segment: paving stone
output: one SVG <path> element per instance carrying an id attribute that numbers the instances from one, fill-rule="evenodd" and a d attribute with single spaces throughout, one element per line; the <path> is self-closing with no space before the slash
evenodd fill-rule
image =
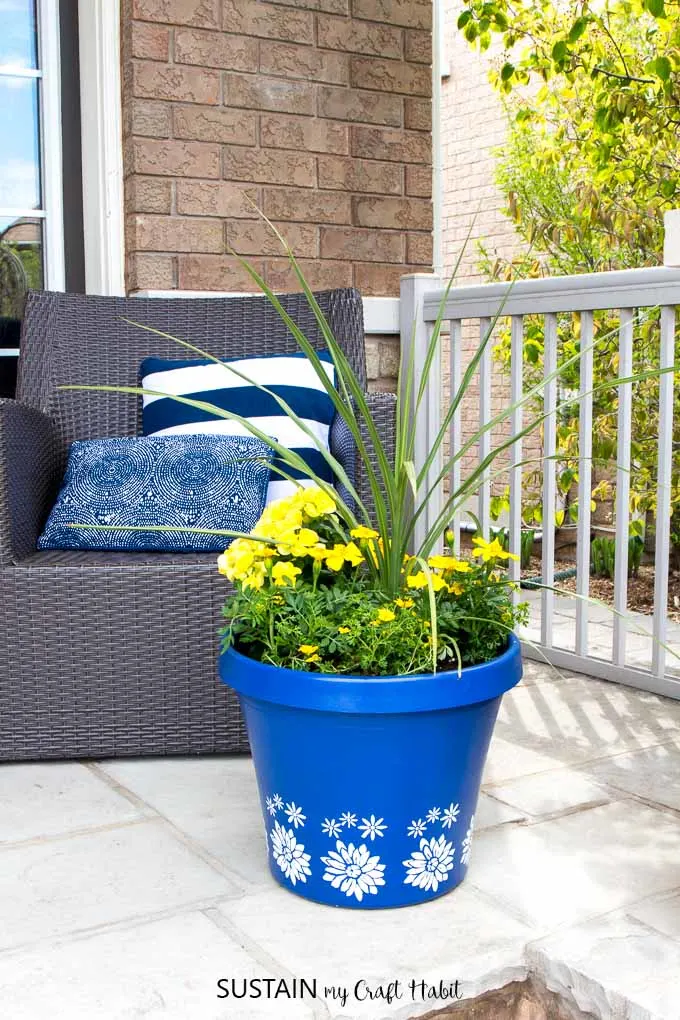
<path id="1" fill-rule="evenodd" d="M 482 784 L 494 784 L 520 776 L 552 770 L 560 767 L 562 763 L 556 758 L 532 750 L 498 736 L 498 726 L 492 738 L 483 777 Z"/>
<path id="2" fill-rule="evenodd" d="M 530 962 L 550 988 L 573 996 L 581 1009 L 598 1017 L 620 1020 L 674 1020 L 679 1016 L 678 977 L 680 973 L 680 943 L 648 928 L 621 912 L 580 925 L 528 946 L 528 955 Z"/>
<path id="3" fill-rule="evenodd" d="M 170 909 L 179 906 L 239 893 L 235 885 L 191 852 L 158 822 L 145 823 L 61 839 L 42 844 L 22 845 L 0 850 L 0 949 L 15 946 Z"/>
<path id="4" fill-rule="evenodd" d="M 632 801 L 621 801 L 526 826 L 506 826 L 478 834 L 474 840 L 468 881 L 531 925 L 535 933 L 548 932 L 562 925 L 573 924 L 676 887 L 679 876 L 677 861 L 680 855 L 680 819 Z"/>
<path id="5" fill-rule="evenodd" d="M 675 939 L 680 943 L 680 890 L 670 894 L 645 900 L 632 907 L 626 912 L 631 916 L 671 938 Z"/>
<path id="6" fill-rule="evenodd" d="M 131 1020 L 135 1018 L 171 1020 L 221 1020 L 228 1016 L 250 1020 L 309 1020 L 314 1014 L 304 1001 L 252 999 L 240 1000 L 237 1007 L 231 999 L 217 999 L 219 978 L 235 978 L 239 982 L 253 978 L 282 977 L 257 962 L 204 914 L 196 912 L 98 934 L 54 947 L 48 954 L 41 949 L 0 956 L 0 982 L 3 1016 L 15 1020 L 32 1020 L 49 1015 L 50 1020 Z"/>
<path id="7" fill-rule="evenodd" d="M 495 798 L 517 810 L 520 814 L 536 817 L 564 812 L 583 807 L 606 803 L 612 799 L 611 793 L 582 773 L 569 768 L 565 768 L 555 771 L 521 778 L 508 782 L 494 785 L 491 790 Z"/>
<path id="8" fill-rule="evenodd" d="M 609 784 L 616 788 L 668 807 L 680 811 L 680 738 L 667 744 L 611 757 L 588 767 L 585 773 L 598 781 Z"/>
<path id="9" fill-rule="evenodd" d="M 475 813 L 475 827 L 476 831 L 512 822 L 524 820 L 526 816 L 523 812 L 500 802 L 494 797 L 481 792 Z"/>
<path id="10" fill-rule="evenodd" d="M 540 661 L 530 660 L 524 657 L 523 664 L 523 674 L 521 684 L 524 686 L 556 680 L 561 678 L 564 673 L 547 663 Z"/>
<path id="11" fill-rule="evenodd" d="M 132 791 L 222 862 L 230 871 L 251 883 L 259 885 L 270 881 L 266 857 L 266 844 L 253 765 L 250 758 L 223 757 L 195 759 L 149 759 L 103 763 L 101 767 L 120 784 Z"/>
<path id="12" fill-rule="evenodd" d="M 84 766 L 77 764 L 55 763 L 0 765 L 0 844 L 53 836 L 77 830 L 133 821 L 142 817 L 142 812 Z"/>
<path id="13" fill-rule="evenodd" d="M 512 742 L 524 749 L 553 756 L 562 764 L 577 764 L 619 753 L 656 745 L 680 735 L 680 702 L 633 690 L 624 686 L 587 677 L 574 676 L 555 683 L 516 688 L 506 694 L 501 704 L 495 732 L 496 736 Z"/>
<path id="14" fill-rule="evenodd" d="M 229 922 L 282 964 L 291 973 L 298 975 L 314 974 L 322 985 L 348 988 L 346 1006 L 329 994 L 327 1001 L 331 1020 L 348 1020 L 416 1017 L 451 1004 L 443 1000 L 421 1001 L 421 980 L 430 986 L 460 981 L 459 992 L 467 999 L 526 977 L 526 969 L 522 961 L 522 948 L 527 939 L 527 928 L 464 884 L 451 893 L 426 904 L 398 910 L 343 910 L 312 903 L 284 890 L 276 888 L 220 905 L 219 910 Z M 362 999 L 363 994 L 398 980 L 404 997 L 389 1004 L 383 999 Z M 416 980 L 415 999 L 407 985 Z"/>

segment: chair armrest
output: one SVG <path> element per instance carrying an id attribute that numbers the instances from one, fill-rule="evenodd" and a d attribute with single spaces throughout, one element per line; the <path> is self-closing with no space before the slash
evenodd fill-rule
<path id="1" fill-rule="evenodd" d="M 60 478 L 59 444 L 56 429 L 51 419 L 42 412 L 13 400 L 0 399 L 0 566 L 11 565 L 35 550 L 37 540 L 55 495 Z"/>
<path id="2" fill-rule="evenodd" d="M 390 464 L 394 463 L 396 431 L 396 394 L 387 392 L 373 392 L 366 394 L 367 403 L 379 437 L 385 449 Z M 364 464 L 361 459 L 357 457 L 356 486 L 360 496 L 370 514 L 372 514 L 374 503 Z M 361 432 L 368 451 L 371 464 L 377 469 L 377 458 L 365 422 L 360 419 Z"/>

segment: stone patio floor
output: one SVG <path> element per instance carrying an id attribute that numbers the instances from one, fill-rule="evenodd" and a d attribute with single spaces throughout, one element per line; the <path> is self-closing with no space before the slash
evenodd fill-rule
<path id="1" fill-rule="evenodd" d="M 247 758 L 158 759 L 0 766 L 0 1017 L 4 1020 L 207 1020 L 411 1018 L 448 1006 L 443 1000 L 411 1001 L 410 979 L 436 986 L 457 980 L 465 1000 L 531 976 L 563 997 L 567 1015 L 636 1020 L 680 1018 L 680 703 L 577 675 L 562 675 L 530 662 L 523 683 L 504 699 L 489 756 L 468 878 L 456 891 L 424 906 L 396 911 L 344 911 L 308 903 L 276 886 L 268 875 L 252 765 Z M 217 979 L 317 978 L 318 999 L 217 999 Z M 358 1001 L 352 990 L 361 979 L 373 990 L 399 979 L 402 999 Z M 347 987 L 347 1003 L 323 995 L 324 986 Z"/>

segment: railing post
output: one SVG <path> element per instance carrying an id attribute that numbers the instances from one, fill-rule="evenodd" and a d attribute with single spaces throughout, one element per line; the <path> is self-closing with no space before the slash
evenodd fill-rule
<path id="1" fill-rule="evenodd" d="M 664 216 L 664 265 L 673 268 L 680 268 L 680 209 L 673 209 L 666 212 Z"/>
<path id="2" fill-rule="evenodd" d="M 432 361 L 427 379 L 422 380 L 433 324 L 424 319 L 423 300 L 426 294 L 440 289 L 442 285 L 439 277 L 433 274 L 411 274 L 402 277 L 400 284 L 400 329 L 402 369 L 402 400 L 408 399 L 411 422 L 415 421 L 414 467 L 417 476 L 423 468 L 441 427 L 442 379 L 441 349 L 439 348 Z M 428 499 L 425 511 L 420 515 L 416 524 L 411 549 L 419 549 L 443 508 L 443 483 L 437 484 Z M 420 504 L 443 468 L 443 452 L 440 448 L 417 491 L 416 507 Z M 408 369 L 412 358 L 413 368 L 410 381 Z M 417 401 L 422 385 L 422 398 Z"/>

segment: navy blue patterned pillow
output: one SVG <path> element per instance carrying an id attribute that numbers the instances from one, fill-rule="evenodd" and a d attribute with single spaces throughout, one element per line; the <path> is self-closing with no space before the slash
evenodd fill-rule
<path id="1" fill-rule="evenodd" d="M 235 421 L 172 399 L 172 395 L 204 401 L 247 419 L 262 432 L 275 438 L 280 444 L 296 452 L 318 478 L 333 483 L 333 473 L 309 434 L 286 415 L 274 397 L 244 380 L 242 375 L 265 387 L 288 404 L 327 451 L 329 447 L 329 431 L 335 415 L 335 407 L 311 363 L 303 352 L 227 360 L 221 364 L 205 359 L 171 360 L 149 357 L 140 366 L 141 386 L 160 395 L 143 395 L 143 430 L 145 435 L 172 435 L 201 434 L 250 435 L 248 428 Z M 268 502 L 292 495 L 300 485 L 312 484 L 307 472 L 289 466 L 275 458 L 267 498 Z M 325 350 L 317 352 L 331 385 L 335 383 L 335 370 L 330 353 Z M 297 481 L 290 481 L 278 472 L 277 467 Z"/>
<path id="2" fill-rule="evenodd" d="M 255 437 L 188 435 L 184 436 L 109 438 L 72 443 L 65 478 L 37 548 L 78 549 L 189 551 L 222 551 L 230 543 L 229 537 L 199 534 L 194 532 L 134 531 L 118 530 L 122 527 L 165 526 L 250 532 L 264 509 L 270 472 L 271 449 Z M 106 526 L 105 530 L 67 526 L 72 524 Z"/>

